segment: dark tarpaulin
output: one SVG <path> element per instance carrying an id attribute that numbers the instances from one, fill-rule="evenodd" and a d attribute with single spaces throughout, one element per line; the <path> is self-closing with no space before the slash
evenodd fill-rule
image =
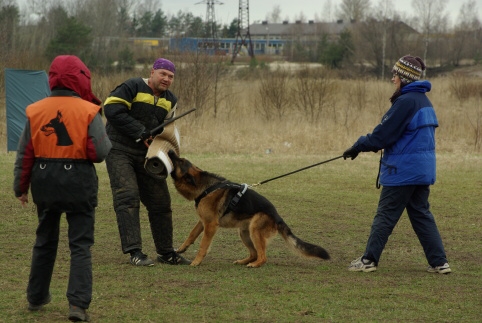
<path id="1" fill-rule="evenodd" d="M 7 151 L 16 151 L 17 149 L 19 138 L 22 132 L 26 122 L 25 110 L 27 106 L 50 95 L 50 90 L 48 81 L 48 77 L 45 71 L 7 69 L 5 71 L 6 104 L 7 134 Z"/>

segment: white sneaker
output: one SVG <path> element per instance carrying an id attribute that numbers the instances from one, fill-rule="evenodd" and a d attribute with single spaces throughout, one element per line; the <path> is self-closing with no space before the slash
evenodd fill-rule
<path id="1" fill-rule="evenodd" d="M 429 266 L 427 269 L 427 272 L 434 273 L 446 274 L 451 273 L 451 269 L 448 263 L 443 264 L 445 265 L 433 267 Z"/>
<path id="2" fill-rule="evenodd" d="M 146 254 L 142 253 L 143 252 L 139 250 L 132 254 L 130 260 L 131 264 L 132 264 L 136 266 L 154 266 L 154 263 Z"/>
<path id="3" fill-rule="evenodd" d="M 362 258 L 364 257 L 360 257 L 351 262 L 350 266 L 348 268 L 349 271 L 364 272 L 369 272 L 376 271 L 377 267 L 375 263 L 375 262 L 365 259 Z"/>

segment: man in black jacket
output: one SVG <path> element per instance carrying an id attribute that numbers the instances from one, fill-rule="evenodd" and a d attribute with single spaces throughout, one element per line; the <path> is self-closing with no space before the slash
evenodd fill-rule
<path id="1" fill-rule="evenodd" d="M 150 73 L 150 77 L 146 79 L 140 77 L 128 79 L 114 89 L 104 103 L 104 109 L 107 120 L 106 128 L 113 147 L 106 160 L 106 164 L 110 180 L 121 243 L 123 253 L 130 253 L 130 262 L 137 266 L 153 266 L 154 262 L 142 251 L 142 244 L 139 213 L 141 201 L 147 210 L 150 226 L 159 262 L 174 265 L 182 264 L 189 265 L 190 261 L 177 254 L 172 247 L 173 239 L 171 200 L 166 180 L 157 178 L 149 174 L 144 167 L 145 159 L 149 143 L 154 135 L 150 131 L 159 126 L 172 111 L 177 103 L 177 98 L 169 89 L 174 79 L 175 67 L 171 61 L 160 57 L 154 63 Z"/>

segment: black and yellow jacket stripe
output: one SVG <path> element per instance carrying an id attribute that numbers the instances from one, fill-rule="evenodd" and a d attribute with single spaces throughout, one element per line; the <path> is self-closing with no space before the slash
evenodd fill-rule
<path id="1" fill-rule="evenodd" d="M 141 142 L 136 142 L 143 132 L 151 130 L 163 123 L 165 118 L 177 102 L 176 96 L 168 90 L 163 93 L 161 97 L 155 97 L 152 90 L 147 84 L 147 80 L 139 77 L 129 79 L 115 88 L 104 102 L 104 112 L 107 119 L 107 123 L 106 127 L 108 135 L 113 145 L 113 149 L 117 149 L 129 152 L 135 154 L 145 155 L 147 151 L 147 147 Z"/>

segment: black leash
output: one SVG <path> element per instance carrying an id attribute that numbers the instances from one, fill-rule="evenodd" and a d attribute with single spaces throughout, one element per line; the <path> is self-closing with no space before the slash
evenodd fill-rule
<path id="1" fill-rule="evenodd" d="M 192 109 L 183 113 L 178 116 L 176 116 L 166 120 L 160 125 L 156 127 L 149 131 L 149 132 L 151 136 L 161 129 L 178 119 L 196 110 L 196 108 L 192 108 Z M 139 138 L 135 141 L 138 142 L 139 142 L 143 139 Z M 149 147 L 149 146 L 146 142 L 146 146 Z"/>
<path id="2" fill-rule="evenodd" d="M 380 178 L 381 169 L 382 163 L 383 154 L 383 150 L 380 150 L 380 155 L 379 166 L 376 182 L 376 188 L 379 189 L 380 189 L 381 185 L 379 180 Z"/>
<path id="3" fill-rule="evenodd" d="M 343 157 L 343 155 L 327 160 L 308 166 L 302 168 L 285 174 L 269 179 L 259 182 L 255 184 L 251 185 L 253 187 L 258 186 L 271 181 L 277 179 L 296 173 L 313 167 L 326 163 L 330 162 Z"/>
<path id="4" fill-rule="evenodd" d="M 166 120 L 160 125 L 150 130 L 150 134 L 152 135 L 156 133 L 159 130 L 173 122 L 178 119 L 196 110 L 196 108 L 192 108 L 192 109 L 185 112 L 179 115 Z"/>

